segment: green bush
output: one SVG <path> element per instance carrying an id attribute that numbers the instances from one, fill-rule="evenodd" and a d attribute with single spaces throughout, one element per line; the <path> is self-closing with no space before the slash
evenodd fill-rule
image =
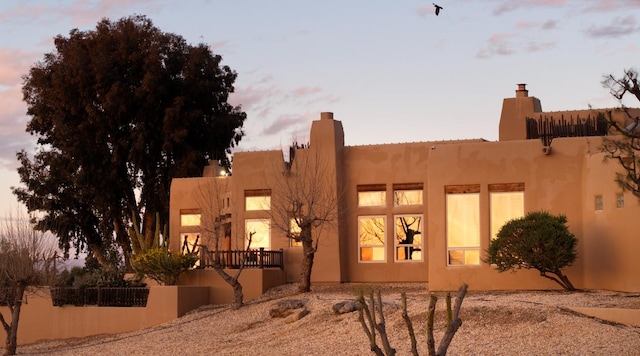
<path id="1" fill-rule="evenodd" d="M 158 247 L 146 250 L 131 257 L 131 265 L 135 273 L 140 276 L 152 279 L 163 285 L 176 285 L 179 275 L 193 267 L 197 261 L 197 256 L 193 254 L 181 254 L 170 251 L 163 247 Z"/>
<path id="2" fill-rule="evenodd" d="M 570 233 L 566 225 L 568 219 L 563 215 L 554 216 L 546 212 L 532 212 L 522 218 L 511 220 L 504 225 L 499 232 L 496 239 L 491 241 L 487 251 L 488 255 L 485 262 L 494 265 L 501 272 L 519 269 L 537 269 L 542 276 L 558 283 L 567 290 L 575 289 L 567 277 L 562 273 L 562 269 L 573 264 L 577 256 L 576 248 L 577 240 L 574 235 Z"/>

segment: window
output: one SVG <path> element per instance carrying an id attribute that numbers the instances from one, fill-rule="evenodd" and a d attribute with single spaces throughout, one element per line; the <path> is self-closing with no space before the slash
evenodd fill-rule
<path id="1" fill-rule="evenodd" d="M 422 261 L 423 237 L 423 215 L 399 215 L 395 217 L 395 252 L 396 250 L 395 257 L 396 261 Z"/>
<path id="2" fill-rule="evenodd" d="M 361 207 L 382 206 L 386 206 L 386 186 L 383 184 L 377 184 L 375 185 L 362 185 L 358 186 L 358 206 Z"/>
<path id="3" fill-rule="evenodd" d="M 180 226 L 200 226 L 201 222 L 201 214 L 199 209 L 180 209 Z"/>
<path id="4" fill-rule="evenodd" d="M 359 246 L 359 261 L 364 262 L 382 262 L 386 261 L 385 236 L 385 230 L 386 218 L 383 216 L 362 216 L 358 218 Z"/>
<path id="5" fill-rule="evenodd" d="M 616 204 L 617 208 L 623 208 L 624 206 L 624 195 L 622 193 L 618 193 L 616 197 Z"/>
<path id="6" fill-rule="evenodd" d="M 270 219 L 248 219 L 245 221 L 246 243 L 248 246 L 250 242 L 250 249 L 256 249 L 262 248 L 269 249 L 270 247 Z"/>
<path id="7" fill-rule="evenodd" d="M 394 190 L 394 206 L 413 205 L 423 205 L 423 187 L 422 183 L 417 183 L 415 184 L 394 184 L 393 188 Z"/>
<path id="8" fill-rule="evenodd" d="M 289 232 L 291 236 L 294 236 L 299 237 L 301 230 L 301 229 L 293 217 L 290 221 L 290 228 Z M 293 238 L 289 238 L 291 247 L 299 247 L 303 246 L 301 241 L 297 241 Z"/>
<path id="9" fill-rule="evenodd" d="M 245 210 L 249 211 L 270 210 L 271 191 L 267 189 L 262 190 L 249 190 L 245 191 Z"/>
<path id="10" fill-rule="evenodd" d="M 490 203 L 490 235 L 491 239 L 495 239 L 498 233 L 504 224 L 513 219 L 524 217 L 524 184 L 496 184 L 494 185 L 489 185 Z"/>
<path id="11" fill-rule="evenodd" d="M 447 243 L 448 265 L 478 265 L 480 262 L 480 227 L 479 223 L 480 213 L 480 185 L 470 185 L 468 186 L 454 186 L 445 188 L 446 198 L 446 231 Z"/>
<path id="12" fill-rule="evenodd" d="M 199 255 L 200 250 L 199 246 L 200 246 L 200 233 L 183 233 L 180 235 L 181 253 L 184 254 L 192 254 Z M 194 266 L 200 266 L 200 261 L 198 260 Z"/>
<path id="13" fill-rule="evenodd" d="M 599 196 L 595 196 L 595 210 L 603 210 L 603 198 L 600 194 Z"/>

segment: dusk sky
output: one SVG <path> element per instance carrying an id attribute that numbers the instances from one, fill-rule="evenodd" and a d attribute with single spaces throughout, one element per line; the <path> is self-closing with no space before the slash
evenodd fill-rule
<path id="1" fill-rule="evenodd" d="M 244 137 L 237 150 L 278 149 L 294 140 L 307 141 L 311 120 L 319 119 L 321 111 L 329 111 L 344 124 L 346 145 L 356 145 L 475 138 L 497 140 L 502 98 L 515 96 L 516 83 L 526 83 L 530 95 L 540 98 L 544 111 L 613 107 L 620 105 L 601 84 L 604 75 L 620 76 L 625 69 L 637 68 L 640 51 L 640 0 L 437 0 L 443 8 L 437 17 L 431 1 L 357 0 L 268 0 L 227 1 L 217 0 L 79 0 L 21 1 L 3 0 L 0 4 L 0 216 L 19 207 L 9 188 L 19 185 L 15 155 L 21 148 L 33 152 L 36 140 L 24 132 L 28 119 L 21 92 L 22 76 L 47 53 L 53 51 L 53 37 L 60 34 L 67 37 L 71 29 L 90 30 L 104 17 L 114 20 L 136 14 L 147 15 L 160 30 L 181 35 L 191 44 L 206 43 L 238 74 L 232 104 L 241 106 L 247 114 Z"/>

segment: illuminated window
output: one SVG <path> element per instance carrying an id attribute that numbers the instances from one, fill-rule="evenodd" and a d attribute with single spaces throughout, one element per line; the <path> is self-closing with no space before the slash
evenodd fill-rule
<path id="1" fill-rule="evenodd" d="M 422 183 L 418 183 L 414 184 L 393 184 L 394 194 L 394 206 L 413 205 L 423 205 L 423 187 Z"/>
<path id="2" fill-rule="evenodd" d="M 603 197 L 600 195 L 595 197 L 595 210 L 603 210 Z"/>
<path id="3" fill-rule="evenodd" d="M 396 261 L 422 261 L 423 239 L 423 215 L 399 215 L 395 217 L 395 248 L 396 252 L 395 257 Z"/>
<path id="4" fill-rule="evenodd" d="M 294 236 L 299 238 L 301 230 L 301 229 L 293 218 L 290 221 L 290 231 L 291 236 Z M 290 238 L 290 246 L 293 247 L 299 247 L 303 246 L 301 241 L 296 241 L 296 239 L 294 238 Z"/>
<path id="5" fill-rule="evenodd" d="M 386 218 L 383 216 L 363 216 L 358 218 L 359 243 L 359 261 L 366 262 L 386 261 L 385 236 L 385 228 Z"/>
<path id="6" fill-rule="evenodd" d="M 358 186 L 358 207 L 386 206 L 386 186 L 383 184 L 377 184 L 375 185 L 366 185 Z"/>
<path id="7" fill-rule="evenodd" d="M 246 190 L 245 193 L 245 210 L 249 211 L 270 210 L 271 196 L 270 190 Z"/>
<path id="8" fill-rule="evenodd" d="M 524 217 L 524 184 L 496 184 L 494 185 L 489 185 L 490 203 L 490 233 L 491 239 L 495 239 L 502 226 L 509 221 L 514 219 Z"/>
<path id="9" fill-rule="evenodd" d="M 181 253 L 184 254 L 192 254 L 199 255 L 200 247 L 199 249 L 200 243 L 200 233 L 183 233 L 180 235 Z M 195 266 L 199 266 L 200 262 L 201 261 L 197 261 Z"/>
<path id="10" fill-rule="evenodd" d="M 480 226 L 479 222 L 480 216 L 480 189 L 479 185 L 470 185 L 468 186 L 455 186 L 446 188 L 446 227 L 447 245 L 448 265 L 478 265 L 480 262 Z"/>
<path id="11" fill-rule="evenodd" d="M 200 226 L 201 222 L 201 214 L 199 209 L 180 209 L 180 226 Z"/>
<path id="12" fill-rule="evenodd" d="M 623 208 L 624 206 L 624 195 L 622 193 L 618 193 L 616 197 L 616 204 L 617 208 Z"/>
<path id="13" fill-rule="evenodd" d="M 245 243 L 252 249 L 257 249 L 261 248 L 270 249 L 270 219 L 247 219 L 245 222 L 245 226 L 246 238 Z"/>

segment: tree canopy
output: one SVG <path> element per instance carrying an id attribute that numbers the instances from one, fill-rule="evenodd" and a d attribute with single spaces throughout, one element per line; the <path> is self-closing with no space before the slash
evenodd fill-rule
<path id="1" fill-rule="evenodd" d="M 87 248 L 101 261 L 102 251 L 110 247 L 113 236 L 125 253 L 131 250 L 131 243 L 139 243 L 139 239 L 132 239 L 133 224 L 137 224 L 146 241 L 152 241 L 156 231 L 168 225 L 170 182 L 175 177 L 200 176 L 205 165 L 211 160 L 218 160 L 224 165 L 229 165 L 228 154 L 244 135 L 242 128 L 247 114 L 227 102 L 238 74 L 227 66 L 221 66 L 222 56 L 213 54 L 206 44 L 190 45 L 179 35 L 162 32 L 145 16 L 131 16 L 114 22 L 103 18 L 92 31 L 71 30 L 68 37 L 55 36 L 55 51 L 45 54 L 44 59 L 33 66 L 24 78 L 23 95 L 31 118 L 25 130 L 38 138 L 38 149 L 33 158 L 24 150 L 17 153 L 20 164 L 18 171 L 23 187 L 13 188 L 14 193 L 30 212 L 39 212 L 36 227 L 41 230 L 50 230 L 58 236 L 60 244 L 67 252 L 72 245 L 80 250 Z"/>
<path id="2" fill-rule="evenodd" d="M 519 269 L 537 269 L 543 277 L 553 280 L 569 291 L 575 289 L 567 277 L 562 273 L 562 269 L 573 264 L 577 256 L 576 246 L 578 241 L 573 234 L 568 231 L 566 216 L 562 215 L 555 216 L 545 212 L 530 212 L 525 217 L 508 221 L 499 231 L 496 239 L 492 240 L 487 251 L 488 255 L 485 262 L 492 264 L 501 272 Z"/>

